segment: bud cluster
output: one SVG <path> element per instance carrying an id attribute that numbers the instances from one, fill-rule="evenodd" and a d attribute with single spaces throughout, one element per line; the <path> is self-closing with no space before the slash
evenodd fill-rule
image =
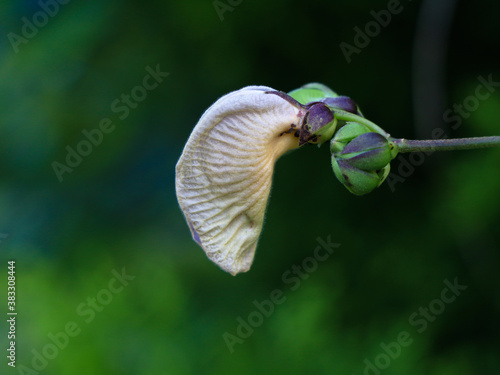
<path id="1" fill-rule="evenodd" d="M 389 174 L 390 170 L 390 161 L 398 154 L 398 146 L 390 140 L 389 135 L 376 125 L 365 119 L 356 103 L 350 97 L 340 96 L 326 86 L 318 83 L 311 83 L 289 93 L 288 97 L 298 102 L 306 111 L 299 133 L 299 145 L 310 143 L 319 145 L 330 139 L 331 160 L 334 173 L 338 180 L 351 192 L 356 195 L 363 195 L 369 193 L 382 184 Z"/>
<path id="2" fill-rule="evenodd" d="M 348 122 L 341 128 L 331 140 L 330 147 L 332 154 L 332 167 L 335 175 L 340 182 L 350 191 L 356 195 L 363 195 L 370 192 L 382 184 L 388 175 L 390 170 L 390 161 L 398 154 L 398 149 L 396 145 L 381 134 L 373 132 L 366 126 L 360 123 L 352 122 Z"/>

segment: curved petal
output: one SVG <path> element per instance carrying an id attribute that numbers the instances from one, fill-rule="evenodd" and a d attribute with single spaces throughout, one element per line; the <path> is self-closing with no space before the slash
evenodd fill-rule
<path id="1" fill-rule="evenodd" d="M 194 239 L 203 249 L 209 258 L 223 269 L 234 275 L 248 270 L 252 263 L 258 240 L 262 228 L 275 162 L 283 153 L 298 146 L 298 140 L 293 129 L 301 126 L 306 111 L 277 95 L 269 95 L 274 89 L 263 86 L 249 86 L 222 97 L 205 112 L 191 134 L 176 167 L 176 189 L 178 201 L 190 228 Z"/>

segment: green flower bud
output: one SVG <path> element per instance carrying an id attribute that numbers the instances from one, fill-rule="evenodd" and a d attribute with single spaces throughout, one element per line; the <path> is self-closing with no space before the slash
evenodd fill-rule
<path id="1" fill-rule="evenodd" d="M 337 135 L 332 141 L 334 150 L 332 154 L 332 166 L 334 173 L 339 181 L 350 191 L 354 194 L 359 195 L 367 194 L 382 184 L 388 175 L 390 170 L 390 161 L 397 155 L 398 149 L 396 145 L 380 134 L 372 132 L 366 132 L 359 135 L 352 139 L 351 137 L 358 132 L 363 132 L 364 128 L 353 125 L 347 129 L 337 139 Z M 342 144 L 347 141 L 345 145 Z"/>
<path id="2" fill-rule="evenodd" d="M 366 126 L 362 124 L 354 122 L 347 122 L 343 127 L 339 129 L 335 135 L 331 140 L 330 149 L 332 153 L 342 151 L 347 144 L 359 135 L 370 132 L 370 129 Z"/>
<path id="3" fill-rule="evenodd" d="M 347 162 L 343 160 L 337 160 L 332 155 L 332 165 L 334 173 L 338 180 L 352 193 L 356 195 L 363 195 L 369 193 L 381 184 L 381 177 L 376 171 L 363 171 L 352 166 Z"/>
<path id="4" fill-rule="evenodd" d="M 315 102 L 318 102 L 326 98 L 334 98 L 338 96 L 335 92 L 328 87 L 322 84 L 318 83 L 310 83 L 288 93 L 292 98 L 296 100 L 303 105 Z"/>

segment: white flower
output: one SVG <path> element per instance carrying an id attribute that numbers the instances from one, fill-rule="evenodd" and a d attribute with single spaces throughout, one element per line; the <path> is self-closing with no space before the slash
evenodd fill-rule
<path id="1" fill-rule="evenodd" d="M 204 113 L 189 138 L 176 167 L 176 189 L 178 201 L 190 228 L 194 239 L 203 249 L 209 258 L 224 270 L 234 275 L 249 270 L 253 260 L 259 236 L 261 232 L 275 163 L 278 158 L 287 151 L 298 147 L 298 133 L 306 112 L 299 104 L 269 92 L 279 93 L 275 90 L 264 86 L 250 86 L 223 96 Z"/>

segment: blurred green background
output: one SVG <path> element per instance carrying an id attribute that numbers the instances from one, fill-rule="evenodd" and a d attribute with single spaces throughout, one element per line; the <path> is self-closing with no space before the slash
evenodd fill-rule
<path id="1" fill-rule="evenodd" d="M 403 1 L 399 12 L 348 64 L 339 46 L 342 41 L 354 45 L 355 27 L 362 29 L 375 18 L 371 12 L 387 9 L 388 1 L 219 1 L 217 10 L 212 0 L 164 1 L 91 1 L 62 3 L 45 21 L 38 1 L 5 1 L 0 4 L 2 42 L 0 46 L 0 216 L 1 304 L 7 313 L 7 259 L 16 259 L 17 295 L 16 369 L 9 368 L 3 356 L 1 374 L 258 374 L 497 374 L 499 370 L 500 256 L 499 149 L 431 155 L 392 190 L 386 184 L 368 196 L 354 197 L 334 179 L 327 148 L 306 147 L 284 156 L 277 164 L 271 198 L 254 265 L 248 273 L 233 277 L 218 269 L 192 240 L 174 193 L 174 167 L 190 132 L 205 109 L 222 95 L 247 85 L 262 84 L 287 92 L 314 80 L 356 100 L 367 117 L 397 137 L 429 137 L 432 128 L 442 128 L 450 137 L 500 135 L 500 92 L 494 91 L 452 129 L 442 113 L 474 94 L 480 76 L 500 82 L 500 67 L 496 52 L 500 44 L 499 3 L 484 1 L 437 2 L 452 11 L 421 13 L 430 3 Z M 105 117 L 115 126 L 72 171 L 57 178 L 52 162 L 66 163 L 67 145 L 74 149 L 86 138 L 82 131 L 96 129 Z M 329 238 L 341 246 L 293 289 L 283 279 L 284 274 L 313 254 L 318 238 Z M 230 350 L 223 337 L 226 332 L 236 337 L 239 323 L 259 314 L 253 301 L 265 301 L 278 288 L 287 299 Z M 448 279 L 469 286 L 450 304 L 437 303 Z M 156 65 L 169 76 L 149 92 L 136 88 Z M 129 115 L 112 108 L 114 102 L 134 90 L 143 100 L 128 107 Z M 390 358 L 383 349 L 405 331 L 412 342 Z M 118 292 L 109 293 L 111 281 L 123 269 L 134 278 Z M 410 318 L 430 305 L 434 310 L 421 333 Z M 22 37 L 25 20 L 34 21 L 43 26 L 14 43 L 12 33 Z M 80 330 L 67 340 L 57 336 L 72 321 Z M 0 326 L 2 350 L 7 353 L 7 322 Z M 51 334 L 61 338 L 56 354 Z M 440 30 L 448 16 L 450 30 Z M 394 161 L 393 170 L 397 173 L 400 160 Z M 91 309 L 92 298 L 102 302 Z"/>

